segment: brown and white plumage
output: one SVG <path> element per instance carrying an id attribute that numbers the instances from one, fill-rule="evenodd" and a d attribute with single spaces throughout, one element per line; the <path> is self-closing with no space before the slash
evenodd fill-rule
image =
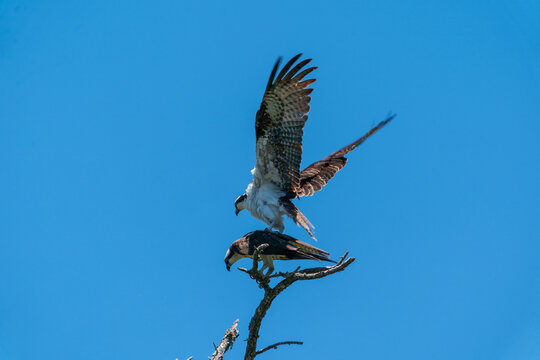
<path id="1" fill-rule="evenodd" d="M 257 112 L 255 125 L 256 135 L 256 166 L 252 171 L 254 178 L 244 194 L 237 198 L 235 205 L 237 213 L 247 208 L 253 216 L 267 223 L 270 229 L 275 228 L 282 232 L 284 228 L 282 216 L 286 215 L 307 231 L 311 237 L 315 239 L 312 231 L 313 226 L 290 200 L 295 198 L 312 195 L 323 187 L 346 163 L 345 155 L 354 149 L 375 132 L 395 117 L 390 116 L 358 140 L 300 171 L 302 148 L 303 129 L 308 117 L 310 106 L 312 88 L 307 87 L 317 79 L 303 80 L 305 76 L 312 72 L 316 67 L 303 68 L 312 61 L 309 59 L 303 60 L 293 67 L 294 63 L 301 57 L 300 53 L 289 61 L 277 75 L 280 59 L 276 63 L 269 78 L 260 108 Z"/>
<path id="2" fill-rule="evenodd" d="M 268 267 L 268 274 L 272 273 L 274 269 L 273 260 L 287 260 L 306 259 L 335 262 L 329 259 L 329 253 L 325 251 L 312 246 L 287 235 L 275 232 L 265 231 L 255 231 L 247 234 L 232 243 L 226 254 L 225 259 L 226 266 L 228 270 L 237 261 L 243 258 L 252 258 L 256 248 L 263 244 L 268 244 L 268 247 L 264 249 L 260 255 L 260 258 L 263 262 L 264 266 L 259 270 L 262 271 Z"/>
<path id="3" fill-rule="evenodd" d="M 346 165 L 348 159 L 344 156 L 356 148 L 369 137 L 393 119 L 396 115 L 390 115 L 387 119 L 379 123 L 363 136 L 352 143 L 316 162 L 310 165 L 300 173 L 300 184 L 296 191 L 296 197 L 309 196 L 322 189 L 334 175 Z"/>
<path id="4" fill-rule="evenodd" d="M 299 72 L 311 59 L 303 60 L 287 73 L 293 64 L 302 55 L 300 54 L 291 59 L 283 68 L 274 80 L 274 76 L 279 66 L 280 60 L 277 61 L 270 76 L 260 108 L 257 112 L 255 125 L 256 133 L 256 168 L 254 181 L 261 183 L 265 181 L 270 181 L 277 185 L 289 195 L 294 195 L 300 183 L 300 167 L 302 152 L 302 145 L 303 129 L 308 117 L 310 98 L 309 94 L 314 90 L 306 87 L 313 83 L 316 79 L 302 81 L 305 76 L 317 68 L 311 67 Z"/>

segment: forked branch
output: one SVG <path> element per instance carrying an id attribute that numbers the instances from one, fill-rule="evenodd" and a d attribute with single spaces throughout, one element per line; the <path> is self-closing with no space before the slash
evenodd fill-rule
<path id="1" fill-rule="evenodd" d="M 301 344 L 301 342 L 295 341 L 286 341 L 273 344 L 261 350 L 256 350 L 260 327 L 263 320 L 274 299 L 284 290 L 298 280 L 312 280 L 322 278 L 344 270 L 356 259 L 352 257 L 347 258 L 348 253 L 345 253 L 341 258 L 338 263 L 332 266 L 313 268 L 301 270 L 298 267 L 294 272 L 278 273 L 270 276 L 262 274 L 258 269 L 259 254 L 269 245 L 264 244 L 256 248 L 253 257 L 253 265 L 252 269 L 248 270 L 241 268 L 238 269 L 245 272 L 258 283 L 260 287 L 264 289 L 264 296 L 256 310 L 249 325 L 249 333 L 244 360 L 252 360 L 258 355 L 268 350 L 277 348 L 277 346 L 287 344 Z M 271 279 L 278 277 L 284 278 L 272 288 L 269 284 Z"/>

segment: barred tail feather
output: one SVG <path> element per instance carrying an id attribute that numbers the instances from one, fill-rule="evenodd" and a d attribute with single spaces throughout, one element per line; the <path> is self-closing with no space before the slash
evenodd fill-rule
<path id="1" fill-rule="evenodd" d="M 312 238 L 317 241 L 313 233 L 314 226 L 310 222 L 304 214 L 302 214 L 300 210 L 288 199 L 284 200 L 283 204 L 288 213 L 288 216 L 299 226 L 306 230 L 310 236 Z"/>
<path id="2" fill-rule="evenodd" d="M 295 223 L 305 229 L 312 238 L 316 241 L 318 240 L 314 237 L 312 230 L 314 230 L 314 227 L 306 217 L 299 211 L 301 210 L 296 209 L 297 211 L 296 216 L 294 219 Z"/>

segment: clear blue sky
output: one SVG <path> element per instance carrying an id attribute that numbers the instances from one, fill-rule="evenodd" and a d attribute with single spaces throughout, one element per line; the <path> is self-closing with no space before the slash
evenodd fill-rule
<path id="1" fill-rule="evenodd" d="M 301 51 L 319 67 L 304 144 L 305 166 L 357 138 L 393 110 L 399 117 L 351 155 L 348 165 L 321 193 L 296 203 L 316 227 L 317 244 L 337 258 L 347 250 L 358 259 L 346 272 L 322 280 L 296 284 L 277 299 L 262 327 L 260 346 L 283 340 L 304 340 L 306 345 L 265 353 L 263 359 L 538 359 L 540 355 L 540 161 L 540 3 L 536 1 L 375 1 L 353 2 L 286 1 L 206 2 L 152 1 L 5 1 L 0 6 L 0 360 L 94 359 L 206 359 L 229 325 L 239 317 L 241 337 L 228 358 L 239 359 L 243 353 L 248 322 L 263 293 L 242 272 L 225 270 L 223 256 L 231 242 L 246 233 L 266 226 L 244 212 L 235 218 L 233 202 L 250 181 L 254 158 L 254 119 L 271 67 L 278 56 L 290 57 Z M 308 242 L 309 237 L 288 220 L 285 232 Z M 276 264 L 281 269 L 317 263 Z"/>

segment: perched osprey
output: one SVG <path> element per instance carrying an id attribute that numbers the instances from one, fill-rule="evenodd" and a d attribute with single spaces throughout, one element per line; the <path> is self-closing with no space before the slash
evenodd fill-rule
<path id="1" fill-rule="evenodd" d="M 328 258 L 329 253 L 284 234 L 273 232 L 259 230 L 247 234 L 232 243 L 226 254 L 225 259 L 227 270 L 239 259 L 248 257 L 252 258 L 255 250 L 259 245 L 266 244 L 270 245 L 259 255 L 263 262 L 263 266 L 260 270 L 261 272 L 268 268 L 266 275 L 271 274 L 274 270 L 273 260 L 313 259 L 312 260 L 335 262 Z"/>
<path id="2" fill-rule="evenodd" d="M 253 180 L 244 193 L 235 200 L 236 215 L 245 208 L 254 216 L 269 225 L 268 230 L 277 229 L 284 232 L 283 215 L 290 217 L 298 225 L 302 227 L 315 239 L 312 231 L 314 227 L 309 221 L 291 201 L 292 199 L 312 195 L 323 187 L 347 162 L 346 154 L 353 150 L 370 136 L 393 119 L 395 115 L 391 115 L 359 139 L 323 159 L 312 164 L 300 172 L 303 129 L 308 117 L 311 88 L 306 88 L 317 79 L 302 80 L 317 67 L 312 67 L 302 70 L 312 59 L 306 59 L 292 67 L 302 54 L 298 54 L 291 59 L 276 76 L 281 59 L 279 58 L 273 68 L 259 109 L 256 114 L 255 128 L 256 132 L 256 167 L 252 170 Z"/>

